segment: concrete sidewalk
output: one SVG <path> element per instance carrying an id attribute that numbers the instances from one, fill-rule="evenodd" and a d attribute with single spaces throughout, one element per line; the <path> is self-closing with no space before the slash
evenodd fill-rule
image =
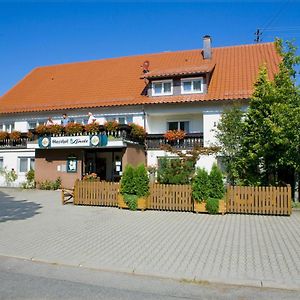
<path id="1" fill-rule="evenodd" d="M 60 202 L 60 193 L 48 191 L 27 191 L 0 189 L 0 255 L 19 257 L 41 261 L 100 269 L 199 281 L 207 281 L 258 286 L 294 289 L 300 289 L 300 213 L 295 213 L 290 217 L 282 217 L 243 215 L 212 216 L 189 213 L 161 212 L 157 211 L 135 212 L 113 208 L 76 206 L 70 205 L 62 206 Z"/>

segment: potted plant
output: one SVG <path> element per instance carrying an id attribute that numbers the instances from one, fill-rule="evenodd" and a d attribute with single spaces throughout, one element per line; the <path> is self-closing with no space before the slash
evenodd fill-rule
<path id="1" fill-rule="evenodd" d="M 0 131 L 0 141 L 4 141 L 5 140 L 9 137 L 9 134 L 8 133 L 4 131 Z"/>
<path id="2" fill-rule="evenodd" d="M 21 139 L 21 132 L 17 131 L 12 131 L 9 135 L 10 140 L 15 141 L 17 141 Z"/>
<path id="3" fill-rule="evenodd" d="M 131 127 L 131 131 L 130 135 L 135 139 L 139 141 L 144 141 L 146 137 L 146 133 L 145 128 L 137 124 L 133 123 L 132 123 L 128 125 Z"/>
<path id="4" fill-rule="evenodd" d="M 64 127 L 66 133 L 69 134 L 74 134 L 76 135 L 83 132 L 83 125 L 79 123 L 77 123 L 71 122 L 73 123 L 68 123 L 65 127 L 65 129 Z"/>
<path id="5" fill-rule="evenodd" d="M 89 133 L 87 134 L 95 133 L 99 132 L 99 123 L 97 122 L 93 122 L 93 123 L 85 125 L 84 128 L 85 132 Z"/>
<path id="6" fill-rule="evenodd" d="M 209 194 L 210 185 L 209 180 L 209 176 L 207 172 L 204 168 L 198 168 L 195 177 L 193 178 L 192 185 L 192 197 L 194 201 L 194 211 L 198 213 L 199 212 L 206 212 L 206 204 L 205 202 L 207 198 L 208 200 Z"/>
<path id="7" fill-rule="evenodd" d="M 127 165 L 122 176 L 120 186 L 120 193 L 118 196 L 118 204 L 119 208 L 128 208 L 132 210 L 141 209 L 143 212 L 147 207 L 147 198 L 149 194 L 149 180 L 145 166 L 142 164 L 135 169 L 130 165 Z"/>
<path id="8" fill-rule="evenodd" d="M 63 133 L 64 129 L 65 128 L 61 125 L 57 124 L 55 124 L 47 126 L 47 131 L 51 134 L 55 135 L 59 135 L 59 134 Z"/>
<path id="9" fill-rule="evenodd" d="M 118 125 L 119 125 L 117 121 L 108 121 L 104 123 L 104 126 L 105 130 L 110 131 L 117 131 L 118 127 Z"/>
<path id="10" fill-rule="evenodd" d="M 164 134 L 164 138 L 169 142 L 171 142 L 183 140 L 186 134 L 184 131 L 180 130 L 169 130 Z"/>
<path id="11" fill-rule="evenodd" d="M 38 125 L 35 130 L 38 135 L 45 135 L 49 133 L 49 130 L 47 126 L 42 124 L 40 125 Z"/>

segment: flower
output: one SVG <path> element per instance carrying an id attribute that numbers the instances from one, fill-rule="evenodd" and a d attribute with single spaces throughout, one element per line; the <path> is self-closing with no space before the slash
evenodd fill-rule
<path id="1" fill-rule="evenodd" d="M 172 141 L 179 140 L 185 139 L 184 138 L 186 134 L 184 131 L 180 130 L 169 130 L 164 134 L 164 138 L 168 141 Z"/>
<path id="2" fill-rule="evenodd" d="M 97 181 L 98 179 L 97 175 L 96 173 L 92 173 L 90 174 L 86 174 L 83 178 L 84 181 Z"/>
<path id="3" fill-rule="evenodd" d="M 84 132 L 83 131 L 83 125 L 78 123 L 68 123 L 65 127 L 64 129 L 66 133 L 71 134 L 75 134 Z"/>
<path id="4" fill-rule="evenodd" d="M 99 130 L 99 123 L 95 122 L 93 122 L 93 123 L 85 125 L 84 127 L 85 131 L 89 133 L 98 132 Z"/>
<path id="5" fill-rule="evenodd" d="M 119 125 L 117 121 L 109 121 L 105 122 L 104 126 L 106 130 L 111 131 L 116 131 L 118 129 L 118 125 Z"/>
<path id="6" fill-rule="evenodd" d="M 21 137 L 21 132 L 17 131 L 14 131 L 10 133 L 9 136 L 10 140 L 19 140 Z"/>
<path id="7" fill-rule="evenodd" d="M 8 133 L 4 131 L 0 131 L 0 141 L 7 139 L 9 135 Z"/>

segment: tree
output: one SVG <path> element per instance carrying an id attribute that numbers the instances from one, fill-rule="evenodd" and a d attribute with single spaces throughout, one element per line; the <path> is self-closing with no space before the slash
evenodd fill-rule
<path id="1" fill-rule="evenodd" d="M 139 197 L 147 196 L 149 193 L 149 178 L 144 164 L 140 164 L 134 171 L 135 172 L 134 181 L 135 190 L 135 194 Z"/>
<path id="2" fill-rule="evenodd" d="M 224 186 L 222 173 L 220 169 L 218 168 L 217 164 L 214 163 L 210 172 L 209 177 L 209 197 L 217 199 L 222 199 L 224 195 L 225 191 Z"/>
<path id="3" fill-rule="evenodd" d="M 195 177 L 193 178 L 192 185 L 192 196 L 195 201 L 200 202 L 207 200 L 209 196 L 210 192 L 210 187 L 209 176 L 207 172 L 204 168 L 198 168 Z"/>
<path id="4" fill-rule="evenodd" d="M 220 152 L 227 176 L 227 180 L 232 184 L 237 183 L 239 176 L 239 157 L 241 148 L 241 144 L 243 136 L 243 116 L 244 114 L 239 105 L 235 105 L 230 109 L 226 109 L 223 113 L 220 121 L 217 127 L 216 136 L 218 143 L 220 147 Z"/>
<path id="5" fill-rule="evenodd" d="M 130 164 L 126 165 L 124 172 L 121 179 L 120 186 L 120 190 L 121 194 L 135 194 L 135 180 L 134 182 L 135 175 L 135 171 L 134 169 Z"/>

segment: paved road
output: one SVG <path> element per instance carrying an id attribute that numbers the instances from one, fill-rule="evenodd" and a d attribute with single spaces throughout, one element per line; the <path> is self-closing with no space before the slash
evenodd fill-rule
<path id="1" fill-rule="evenodd" d="M 41 191 L 26 191 L 4 189 L 0 191 L 0 255 L 19 257 L 39 261 L 98 269 L 171 278 L 247 285 L 294 289 L 300 289 L 300 214 L 294 214 L 290 217 L 282 217 L 243 215 L 212 216 L 189 213 L 161 212 L 156 211 L 134 212 L 114 208 L 61 205 L 59 192 Z"/>
<path id="2" fill-rule="evenodd" d="M 107 300 L 114 299 L 142 300 L 154 299 L 158 300 L 191 299 L 214 299 L 212 300 L 225 299 L 283 299 L 299 299 L 299 292 L 275 289 L 234 286 L 207 284 L 196 284 L 163 279 L 109 272 L 98 271 L 74 267 L 60 266 L 2 257 L 0 255 L 0 299 L 6 300 L 9 299 L 103 299 Z"/>

